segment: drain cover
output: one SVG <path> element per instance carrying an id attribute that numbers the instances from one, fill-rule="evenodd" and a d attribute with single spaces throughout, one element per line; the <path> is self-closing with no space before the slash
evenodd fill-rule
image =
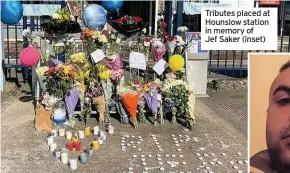
<path id="1" fill-rule="evenodd" d="M 242 120 L 247 120 L 247 103 L 243 103 L 243 102 L 241 103 L 232 103 L 220 104 L 220 105 L 223 109 L 224 110 L 229 113 L 229 114 L 237 116 L 235 117 Z"/>

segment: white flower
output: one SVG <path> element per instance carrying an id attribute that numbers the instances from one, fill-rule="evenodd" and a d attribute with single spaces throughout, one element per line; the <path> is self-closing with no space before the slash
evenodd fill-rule
<path id="1" fill-rule="evenodd" d="M 188 31 L 188 28 L 185 26 L 181 26 L 177 28 L 177 31 L 180 32 L 184 32 Z"/>
<path id="2" fill-rule="evenodd" d="M 177 35 L 176 38 L 177 38 L 176 41 L 177 46 L 181 46 L 185 44 L 185 43 L 181 36 Z"/>
<path id="3" fill-rule="evenodd" d="M 30 28 L 26 28 L 28 29 L 23 30 L 23 36 L 25 37 L 29 35 L 30 33 Z"/>
<path id="4" fill-rule="evenodd" d="M 164 45 L 163 44 L 160 40 L 155 40 L 152 45 L 154 45 L 152 46 L 158 50 L 162 49 Z"/>
<path id="5" fill-rule="evenodd" d="M 87 97 L 85 99 L 86 104 L 87 103 L 91 100 Z"/>
<path id="6" fill-rule="evenodd" d="M 172 53 L 173 53 L 175 49 L 176 45 L 176 40 L 174 39 L 173 41 L 169 41 L 167 42 L 167 46 L 171 54 Z"/>
<path id="7" fill-rule="evenodd" d="M 147 29 L 145 28 L 141 31 L 145 34 L 147 31 Z"/>
<path id="8" fill-rule="evenodd" d="M 112 39 L 116 39 L 116 35 L 115 34 L 111 34 L 111 37 Z"/>
<path id="9" fill-rule="evenodd" d="M 121 40 L 120 38 L 117 38 L 116 43 L 119 44 Z"/>
<path id="10" fill-rule="evenodd" d="M 60 47 L 64 47 L 66 45 L 62 42 L 58 42 L 60 43 L 57 43 L 53 46 Z"/>

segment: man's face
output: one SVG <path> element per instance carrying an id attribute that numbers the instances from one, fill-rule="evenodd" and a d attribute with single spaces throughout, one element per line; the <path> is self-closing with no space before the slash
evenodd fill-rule
<path id="1" fill-rule="evenodd" d="M 273 165 L 279 172 L 289 172 L 290 168 L 290 68 L 289 68 L 278 75 L 271 86 L 269 98 L 269 103 L 267 119 L 266 130 L 266 137 L 269 154 Z"/>

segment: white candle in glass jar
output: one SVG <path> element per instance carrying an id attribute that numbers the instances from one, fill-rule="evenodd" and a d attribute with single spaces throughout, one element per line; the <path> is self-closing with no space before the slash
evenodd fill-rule
<path id="1" fill-rule="evenodd" d="M 70 159 L 69 161 L 70 169 L 72 170 L 76 170 L 77 168 L 77 160 L 75 159 Z"/>
<path id="2" fill-rule="evenodd" d="M 57 144 L 56 143 L 52 143 L 50 146 L 50 151 L 52 151 L 52 152 L 56 150 Z"/>
<path id="3" fill-rule="evenodd" d="M 113 134 L 114 133 L 114 129 L 113 125 L 109 125 L 108 128 L 108 132 L 109 134 Z"/>
<path id="4" fill-rule="evenodd" d="M 100 130 L 99 126 L 95 126 L 94 129 L 94 135 L 98 135 L 99 134 L 99 130 Z"/>
<path id="5" fill-rule="evenodd" d="M 106 132 L 102 130 L 100 133 L 100 135 L 103 139 L 105 142 L 106 138 Z"/>
<path id="6" fill-rule="evenodd" d="M 79 138 L 82 139 L 85 137 L 84 132 L 85 131 L 79 131 Z"/>
<path id="7" fill-rule="evenodd" d="M 59 129 L 59 136 L 62 136 L 60 137 L 65 136 L 65 129 Z"/>
<path id="8" fill-rule="evenodd" d="M 67 164 L 68 162 L 68 154 L 66 153 L 61 153 L 61 161 L 63 164 Z"/>
<path id="9" fill-rule="evenodd" d="M 51 133 L 52 136 L 55 137 L 57 136 L 57 131 L 56 130 L 52 130 Z"/>
<path id="10" fill-rule="evenodd" d="M 54 142 L 54 138 L 55 137 L 51 136 L 47 138 L 47 144 L 50 145 Z"/>
<path id="11" fill-rule="evenodd" d="M 72 133 L 68 131 L 67 133 L 66 131 L 66 136 L 67 140 L 71 140 L 72 138 Z"/>

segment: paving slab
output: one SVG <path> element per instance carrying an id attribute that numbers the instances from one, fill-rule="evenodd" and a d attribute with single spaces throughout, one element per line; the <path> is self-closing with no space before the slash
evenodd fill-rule
<path id="1" fill-rule="evenodd" d="M 171 124 L 167 121 L 162 125 L 155 127 L 151 124 L 140 125 L 137 130 L 128 124 L 121 124 L 118 120 L 113 119 L 115 130 L 113 135 L 108 135 L 107 138 L 100 147 L 99 151 L 94 152 L 87 164 L 80 164 L 78 161 L 78 169 L 75 171 L 70 171 L 68 165 L 63 165 L 60 161 L 56 159 L 46 143 L 47 132 L 37 133 L 34 128 L 34 112 L 32 103 L 24 103 L 16 99 L 2 112 L 2 131 L 1 135 L 2 139 L 1 158 L 1 172 L 6 173 L 11 172 L 16 173 L 21 172 L 37 173 L 50 172 L 61 173 L 66 172 L 107 173 L 148 172 L 152 173 L 169 172 L 227 172 L 232 173 L 240 171 L 247 172 L 247 141 L 243 134 L 234 128 L 226 121 L 214 112 L 201 100 L 197 98 L 195 113 L 197 123 L 191 132 L 180 124 Z M 57 136 L 55 140 L 59 148 L 65 148 L 66 138 Z M 80 140 L 84 148 L 89 146 L 94 137 L 90 136 Z M 69 158 L 77 158 L 79 153 L 75 151 L 69 153 Z M 91 127 L 96 126 L 96 120 L 92 118 L 87 125 Z M 84 129 L 84 123 L 80 122 L 76 130 Z M 126 146 L 125 152 L 121 150 L 121 143 Z M 178 141 L 179 146 L 176 146 L 176 141 Z"/>

